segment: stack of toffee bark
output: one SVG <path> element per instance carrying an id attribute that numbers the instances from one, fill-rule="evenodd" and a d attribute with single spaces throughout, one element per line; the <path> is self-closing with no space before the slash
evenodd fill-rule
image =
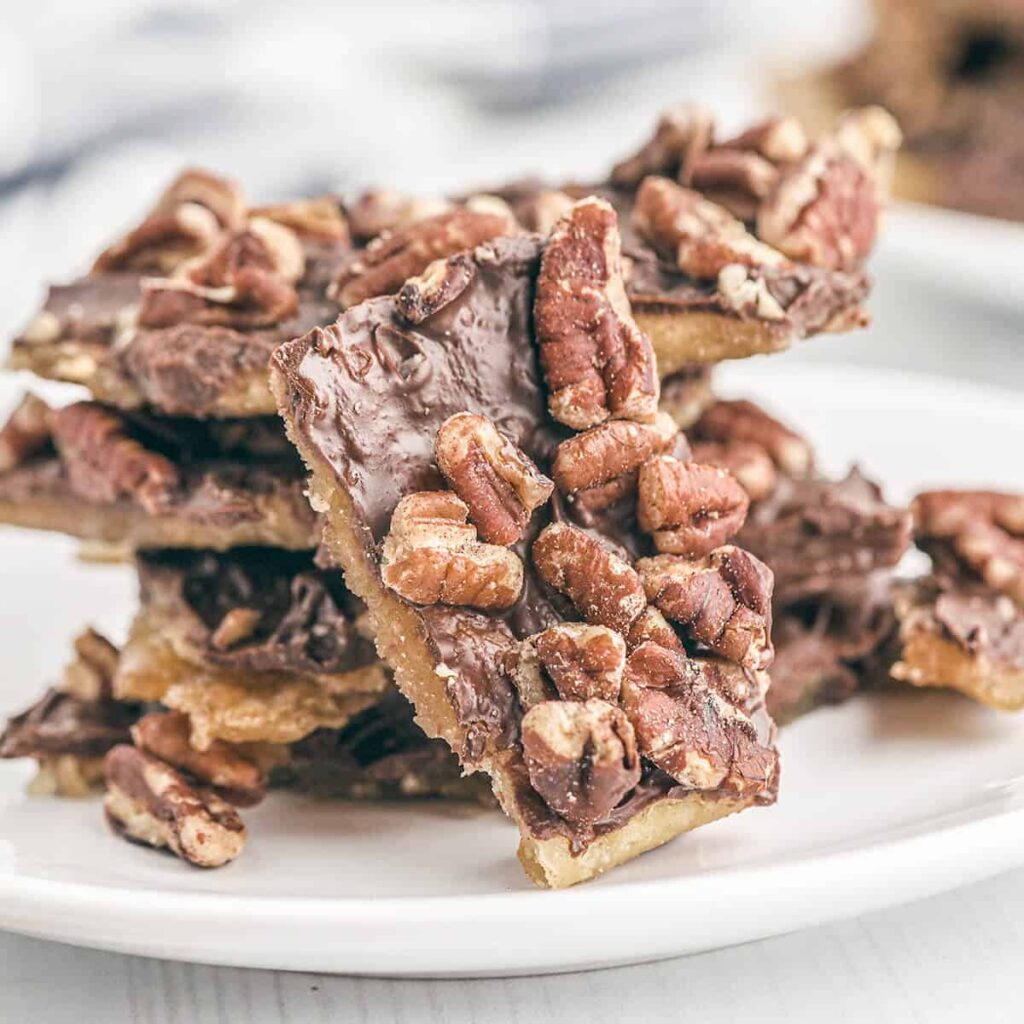
<path id="1" fill-rule="evenodd" d="M 181 175 L 139 227 L 105 251 L 85 279 L 58 289 L 13 346 L 12 365 L 87 386 L 94 399 L 54 410 L 28 397 L 0 433 L 0 519 L 64 532 L 132 554 L 140 582 L 140 610 L 120 651 L 89 631 L 61 683 L 7 727 L 0 754 L 37 758 L 43 787 L 77 793 L 103 775 L 107 816 L 120 834 L 210 867 L 237 857 L 246 836 L 236 808 L 257 801 L 274 782 L 348 796 L 493 796 L 520 828 L 519 859 L 535 883 L 558 888 L 584 880 L 701 824 L 775 799 L 780 773 L 774 721 L 848 694 L 885 668 L 895 646 L 891 572 L 910 540 L 910 518 L 858 472 L 834 481 L 817 473 L 809 443 L 752 403 L 713 397 L 712 364 L 782 349 L 797 339 L 865 324 L 866 261 L 876 236 L 898 129 L 878 108 L 847 114 L 828 137 L 810 141 L 794 119 L 772 119 L 722 141 L 704 111 L 686 106 L 665 114 L 652 139 L 597 185 L 548 187 L 529 182 L 434 202 L 374 191 L 348 206 L 328 198 L 250 209 L 234 185 L 200 171 Z"/>

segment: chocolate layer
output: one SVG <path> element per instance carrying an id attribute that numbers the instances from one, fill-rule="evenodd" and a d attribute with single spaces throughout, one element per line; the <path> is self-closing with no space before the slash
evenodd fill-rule
<path id="1" fill-rule="evenodd" d="M 338 573 L 315 568 L 309 555 L 266 548 L 239 548 L 221 554 L 205 551 L 151 551 L 137 555 L 142 610 L 155 608 L 175 622 L 192 656 L 200 662 L 237 670 L 310 674 L 343 673 L 377 661 L 372 642 L 359 632 L 355 624 L 364 607 L 346 590 Z M 230 633 L 224 628 L 229 616 L 245 615 L 245 626 Z"/>

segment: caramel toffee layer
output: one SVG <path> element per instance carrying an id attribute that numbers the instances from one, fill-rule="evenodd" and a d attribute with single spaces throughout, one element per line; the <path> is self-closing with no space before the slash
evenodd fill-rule
<path id="1" fill-rule="evenodd" d="M 233 670 L 321 675 L 343 673 L 377 661 L 372 642 L 359 633 L 354 622 L 363 611 L 361 603 L 346 591 L 338 573 L 316 569 L 309 555 L 266 548 L 240 548 L 224 553 L 182 550 L 150 551 L 137 555 L 142 610 L 155 609 L 181 629 L 181 638 L 194 661 Z"/>
<path id="2" fill-rule="evenodd" d="M 860 578 L 875 570 L 895 566 L 909 546 L 911 525 L 907 511 L 884 503 L 880 488 L 854 468 L 843 480 L 833 481 L 817 477 L 799 479 L 781 475 L 774 492 L 765 499 L 752 505 L 746 524 L 737 536 L 737 542 L 766 562 L 775 574 L 777 604 L 807 595 L 829 593 L 840 580 Z"/>
<path id="3" fill-rule="evenodd" d="M 486 416 L 546 472 L 555 444 L 569 433 L 546 417 L 546 401 L 532 338 L 532 310 L 541 243 L 535 236 L 501 238 L 474 251 L 473 275 L 459 296 L 414 327 L 401 317 L 392 298 L 374 299 L 345 311 L 335 325 L 280 348 L 273 363 L 289 384 L 290 404 L 284 411 L 302 448 L 326 462 L 350 497 L 368 559 L 373 560 L 400 497 L 444 485 L 434 464 L 433 442 L 439 427 L 449 416 L 466 411 Z M 522 557 L 526 578 L 518 601 L 506 612 L 487 614 L 444 605 L 415 607 L 438 664 L 446 666 L 448 696 L 467 738 L 459 756 L 470 766 L 491 746 L 512 752 L 518 811 L 535 836 L 565 835 L 578 851 L 595 835 L 615 828 L 654 800 L 687 792 L 665 774 L 651 769 L 607 820 L 575 828 L 555 813 L 530 789 L 517 747 L 521 709 L 511 673 L 520 639 L 575 616 L 535 573 L 529 551 L 533 537 L 553 517 L 573 521 L 615 550 L 632 557 L 653 552 L 648 541 L 621 506 L 588 516 L 557 500 L 535 514 L 527 535 L 514 549 Z M 753 708 L 763 743 L 771 743 L 771 723 L 763 709 Z M 758 796 L 768 803 L 774 798 L 775 781 Z"/>
<path id="4" fill-rule="evenodd" d="M 275 418 L 202 421 L 118 412 L 94 403 L 81 403 L 55 414 L 68 420 L 67 438 L 49 436 L 14 466 L 0 472 L 0 519 L 21 525 L 61 530 L 79 537 L 151 546 L 223 547 L 227 544 L 265 542 L 293 549 L 310 549 L 316 545 L 316 520 L 304 497 L 302 468 Z"/>
<path id="5" fill-rule="evenodd" d="M 262 380 L 271 354 L 278 345 L 336 317 L 339 307 L 325 296 L 327 284 L 336 273 L 346 246 L 306 241 L 303 246 L 306 256 L 306 272 L 296 287 L 300 303 L 295 314 L 273 325 L 251 329 L 183 323 L 156 328 L 138 326 L 134 320 L 142 294 L 143 275 L 119 272 L 94 272 L 70 284 L 51 287 L 41 312 L 12 344 L 11 367 L 30 370 L 42 376 L 86 384 L 99 400 L 128 409 L 144 405 L 170 416 L 204 417 L 274 413 L 274 402 Z M 242 380 L 253 378 L 253 391 L 236 400 L 231 394 Z"/>

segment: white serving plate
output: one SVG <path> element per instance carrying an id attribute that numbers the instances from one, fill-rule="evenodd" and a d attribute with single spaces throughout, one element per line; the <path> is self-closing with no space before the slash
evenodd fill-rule
<path id="1" fill-rule="evenodd" d="M 223 870 L 202 873 L 170 857 L 122 843 L 108 835 L 97 801 L 69 802 L 23 796 L 29 765 L 0 764 L 0 926 L 31 935 L 135 954 L 254 967 L 392 975 L 461 976 L 564 971 L 656 959 L 755 939 L 939 892 L 1024 863 L 1024 719 L 989 711 L 954 696 L 909 692 L 869 698 L 817 712 L 784 730 L 782 792 L 778 804 L 714 824 L 584 886 L 558 893 L 534 891 L 514 859 L 516 832 L 498 813 L 439 805 L 373 807 L 276 796 L 246 815 L 252 838 L 241 859 Z M 899 500 L 921 485 L 958 481 L 1024 488 L 1024 465 L 1012 454 L 1024 450 L 1024 411 L 1013 393 L 929 378 L 850 368 L 799 366 L 782 357 L 727 369 L 722 390 L 761 396 L 814 436 L 830 469 L 859 457 Z M 123 567 L 79 565 L 67 540 L 0 529 L 1 709 L 12 710 L 35 697 L 47 673 L 57 672 L 73 631 L 89 619 L 116 630 L 132 612 L 132 579 Z"/>

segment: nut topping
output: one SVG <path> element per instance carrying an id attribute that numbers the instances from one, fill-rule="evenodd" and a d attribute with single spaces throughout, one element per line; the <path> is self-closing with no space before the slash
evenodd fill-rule
<path id="1" fill-rule="evenodd" d="M 756 213 L 759 201 L 771 193 L 779 180 L 779 172 L 775 165 L 756 152 L 722 147 L 716 147 L 700 155 L 693 163 L 690 176 L 690 185 L 730 211 L 735 216 L 743 220 L 752 220 Z"/>
<path id="2" fill-rule="evenodd" d="M 55 444 L 64 457 L 72 489 L 86 498 L 98 496 L 103 500 L 112 502 L 122 497 L 134 498 L 149 514 L 156 514 L 165 507 L 179 481 L 177 468 L 165 457 L 147 449 L 126 434 L 122 420 L 93 402 L 79 402 L 51 412 L 50 420 Z"/>
<path id="3" fill-rule="evenodd" d="M 392 233 L 381 236 L 370 243 L 363 254 L 344 267 L 330 289 L 330 294 L 346 308 L 372 297 L 396 293 L 407 279 L 423 273 L 431 263 L 464 250 L 470 250 L 485 242 L 500 236 L 512 234 L 518 230 L 513 220 L 500 214 L 476 212 L 465 209 L 457 209 L 415 222 Z"/>
<path id="4" fill-rule="evenodd" d="M 596 698 L 611 702 L 617 701 L 626 659 L 626 645 L 621 635 L 607 627 L 576 623 L 560 623 L 530 638 L 525 642 L 532 646 L 539 664 L 545 671 L 563 700 L 580 701 Z"/>
<path id="5" fill-rule="evenodd" d="M 774 462 L 762 446 L 753 442 L 737 440 L 719 442 L 713 441 L 695 442 L 692 447 L 692 455 L 695 462 L 721 467 L 731 473 L 747 493 L 751 502 L 761 501 L 769 496 L 775 489 L 777 482 L 777 473 Z"/>
<path id="6" fill-rule="evenodd" d="M 194 323 L 213 326 L 256 327 L 277 323 L 294 314 L 298 307 L 298 295 L 293 285 L 304 273 L 305 255 L 294 231 L 266 218 L 253 218 L 245 229 L 226 236 L 217 247 L 204 256 L 179 266 L 174 277 L 146 280 L 137 320 L 143 326 L 157 328 L 182 323 Z"/>
<path id="7" fill-rule="evenodd" d="M 575 204 L 553 230 L 543 253 L 535 303 L 535 318 L 541 364 L 549 391 L 548 407 L 553 419 L 575 429 L 583 429 L 613 418 L 652 422 L 657 411 L 658 382 L 652 346 L 634 322 L 624 287 L 620 240 L 615 212 L 606 201 L 590 197 Z"/>
<path id="8" fill-rule="evenodd" d="M 215 788 L 221 796 L 238 806 L 251 806 L 261 801 L 266 793 L 267 779 L 260 767 L 240 754 L 237 749 L 222 740 L 215 740 L 203 751 L 196 750 L 190 743 L 190 726 L 188 716 L 177 711 L 148 713 L 131 728 L 132 738 L 137 748 L 180 770 L 198 782 Z"/>
<path id="9" fill-rule="evenodd" d="M 477 527 L 468 524 L 469 508 L 457 495 L 447 492 L 421 492 L 403 497 L 393 513 L 390 530 L 382 545 L 381 574 L 384 584 L 405 599 L 418 604 L 445 604 L 488 609 L 508 608 L 517 600 L 523 584 L 523 567 L 518 557 L 504 547 L 480 542 L 477 538 Z"/>
<path id="10" fill-rule="evenodd" d="M 520 222 L 527 230 L 546 236 L 550 234 L 561 220 L 570 214 L 574 201 L 572 197 L 562 191 L 543 191 L 531 197 L 517 207 Z"/>
<path id="11" fill-rule="evenodd" d="M 4 472 L 21 464 L 33 455 L 46 448 L 51 438 L 49 421 L 50 409 L 46 403 L 34 395 L 25 394 L 0 430 L 0 472 Z"/>
<path id="12" fill-rule="evenodd" d="M 254 208 L 251 212 L 252 217 L 268 220 L 289 229 L 301 238 L 305 238 L 315 241 L 345 243 L 349 241 L 348 226 L 337 199 L 331 196 L 322 196 L 317 198 L 292 201 Z"/>
<path id="13" fill-rule="evenodd" d="M 852 271 L 860 266 L 873 247 L 881 214 L 881 198 L 874 181 L 857 160 L 835 145 L 822 145 L 812 150 L 803 160 L 785 171 L 776 189 L 761 206 L 757 215 L 757 232 L 759 237 L 791 258 L 830 270 Z"/>
<path id="14" fill-rule="evenodd" d="M 251 636 L 262 618 L 259 609 L 239 606 L 231 608 L 227 611 L 210 636 L 211 645 L 217 650 L 227 650 Z"/>
<path id="15" fill-rule="evenodd" d="M 623 683 L 622 706 L 634 729 L 639 751 L 683 785 L 701 791 L 722 789 L 740 796 L 765 789 L 777 769 L 777 756 L 772 749 L 761 744 L 750 718 L 707 684 L 702 659 L 690 659 L 649 642 L 637 648 L 629 657 Z"/>
<path id="16" fill-rule="evenodd" d="M 653 423 L 647 424 L 621 420 L 612 420 L 562 441 L 558 446 L 551 466 L 552 476 L 560 491 L 567 495 L 604 485 L 635 473 L 649 456 L 668 450 L 680 433 L 674 421 L 667 413 L 658 413 Z"/>
<path id="17" fill-rule="evenodd" d="M 790 163 L 800 159 L 805 155 L 809 144 L 805 131 L 797 118 L 790 116 L 785 117 L 772 117 L 753 126 L 731 139 L 720 144 L 721 149 L 752 151 L 775 163 Z"/>
<path id="18" fill-rule="evenodd" d="M 347 209 L 350 228 L 354 236 L 364 242 L 386 233 L 400 230 L 412 224 L 450 211 L 453 205 L 445 199 L 404 195 L 393 190 L 381 189 L 366 192 Z"/>
<path id="19" fill-rule="evenodd" d="M 459 253 L 444 259 L 435 260 L 419 276 L 411 278 L 403 284 L 396 297 L 396 306 L 401 316 L 411 324 L 420 324 L 458 298 L 473 281 L 476 271 L 474 262 L 468 253 Z"/>
<path id="20" fill-rule="evenodd" d="M 749 505 L 749 496 L 727 470 L 695 463 L 685 463 L 669 455 L 649 458 L 640 469 L 638 485 L 638 521 L 641 529 L 651 534 L 658 551 L 696 558 L 705 556 L 737 533 L 745 520 Z"/>
<path id="21" fill-rule="evenodd" d="M 184 204 L 199 205 L 212 213 L 220 227 L 231 230 L 241 227 L 245 219 L 247 206 L 245 195 L 237 182 L 198 168 L 190 168 L 182 172 L 168 187 L 157 202 L 154 213 L 170 212 Z"/>
<path id="22" fill-rule="evenodd" d="M 674 628 L 660 611 L 652 605 L 648 605 L 632 625 L 626 637 L 627 650 L 631 652 L 642 644 L 651 641 L 662 647 L 680 654 L 685 654 L 685 648 Z"/>
<path id="23" fill-rule="evenodd" d="M 558 522 L 546 527 L 534 542 L 532 556 L 537 571 L 545 582 L 554 589 L 566 595 L 587 622 L 608 627 L 625 635 L 646 606 L 644 587 L 636 571 L 624 560 L 606 549 L 600 542 L 581 530 L 566 523 Z"/>
<path id="24" fill-rule="evenodd" d="M 757 445 L 767 452 L 777 467 L 789 476 L 798 477 L 807 476 L 813 468 L 813 452 L 807 441 L 753 403 L 745 400 L 717 401 L 704 412 L 694 427 L 694 435 L 701 440 L 730 444 L 739 441 Z"/>
<path id="25" fill-rule="evenodd" d="M 688 182 L 688 175 L 695 159 L 710 146 L 713 134 L 713 119 L 705 109 L 695 105 L 680 105 L 665 112 L 659 120 L 653 137 L 633 156 L 615 165 L 611 174 L 612 182 L 619 186 L 635 187 L 646 177 L 653 174 L 676 175 L 681 182 Z"/>
<path id="26" fill-rule="evenodd" d="M 750 267 L 780 266 L 786 263 L 784 256 L 749 233 L 741 222 L 725 209 L 693 190 L 681 187 L 665 178 L 652 177 L 644 180 L 638 191 L 632 217 L 635 227 L 663 257 L 673 260 L 684 273 L 699 279 L 715 280 L 724 268 L 734 264 Z"/>
<path id="27" fill-rule="evenodd" d="M 533 511 L 547 501 L 553 489 L 553 483 L 541 473 L 525 453 L 500 433 L 491 421 L 480 415 L 462 413 L 450 417 L 439 429 L 435 444 L 435 456 L 439 468 L 450 485 L 469 508 L 469 518 L 477 528 L 481 539 L 490 544 L 510 545 L 521 539 Z"/>
<path id="28" fill-rule="evenodd" d="M 691 562 L 673 555 L 661 555 L 641 560 L 636 564 L 648 599 L 669 618 L 683 625 L 693 638 L 713 651 L 754 671 L 768 668 L 773 655 L 770 638 L 772 571 L 747 551 L 731 546 L 717 548 L 703 561 Z"/>
<path id="29" fill-rule="evenodd" d="M 523 754 L 531 785 L 552 810 L 571 823 L 589 825 L 604 819 L 639 781 L 641 770 L 633 729 L 623 712 L 605 701 L 593 699 L 584 702 L 566 701 L 546 701 L 531 708 L 522 720 Z"/>
<path id="30" fill-rule="evenodd" d="M 82 702 L 94 702 L 110 701 L 113 690 L 113 679 L 119 662 L 119 651 L 107 638 L 91 628 L 87 628 L 74 639 L 75 659 L 66 666 L 58 689 Z"/>
<path id="31" fill-rule="evenodd" d="M 949 548 L 955 560 L 982 579 L 990 587 L 1024 604 L 1024 496 L 985 491 L 933 491 L 919 494 L 911 505 L 916 540 L 937 558 Z M 939 566 L 948 570 L 948 564 Z"/>
<path id="32" fill-rule="evenodd" d="M 170 850 L 191 864 L 201 867 L 219 867 L 237 857 L 245 843 L 245 827 L 233 807 L 214 793 L 192 788 L 180 772 L 153 756 L 128 745 L 118 745 L 108 753 L 104 762 L 108 790 L 104 805 L 108 819 L 114 829 L 132 841 Z"/>

